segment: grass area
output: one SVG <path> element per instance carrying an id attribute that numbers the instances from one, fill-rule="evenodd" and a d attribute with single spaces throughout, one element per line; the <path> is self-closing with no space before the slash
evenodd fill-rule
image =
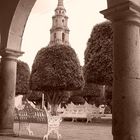
<path id="1" fill-rule="evenodd" d="M 62 136 L 63 140 L 102 140 L 100 139 L 107 140 L 112 140 L 113 138 L 111 132 L 111 123 L 101 123 L 103 122 L 97 123 L 90 123 L 86 124 L 85 122 L 73 122 L 65 121 L 61 123 L 60 128 L 60 133 Z M 47 132 L 47 124 L 33 123 L 31 123 L 31 129 L 34 133 L 34 137 L 30 139 L 32 139 L 37 140 L 42 139 L 43 135 Z M 23 136 L 21 136 L 27 138 L 27 131 L 25 131 L 25 128 L 22 128 L 22 132 L 21 130 Z M 14 131 L 17 132 L 18 132 L 19 123 L 15 123 L 14 126 Z"/>

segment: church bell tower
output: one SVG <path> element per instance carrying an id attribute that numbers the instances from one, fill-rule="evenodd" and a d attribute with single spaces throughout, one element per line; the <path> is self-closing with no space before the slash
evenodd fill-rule
<path id="1" fill-rule="evenodd" d="M 58 4 L 56 9 L 55 10 L 55 14 L 52 18 L 52 28 L 50 30 L 50 39 L 49 46 L 62 45 L 68 45 L 66 46 L 70 45 L 69 42 L 69 29 L 67 25 L 68 21 L 68 17 L 66 15 L 66 9 L 65 9 L 63 4 L 63 0 L 58 0 Z"/>

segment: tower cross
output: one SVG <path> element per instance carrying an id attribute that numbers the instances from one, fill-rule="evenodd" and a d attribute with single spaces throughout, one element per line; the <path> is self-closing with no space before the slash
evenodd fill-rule
<path id="1" fill-rule="evenodd" d="M 58 0 L 58 6 L 63 6 L 63 0 Z"/>

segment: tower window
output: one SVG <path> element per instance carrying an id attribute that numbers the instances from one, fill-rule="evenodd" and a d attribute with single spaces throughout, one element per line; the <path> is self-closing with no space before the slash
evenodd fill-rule
<path id="1" fill-rule="evenodd" d="M 54 41 L 56 38 L 56 33 L 54 33 Z"/>
<path id="2" fill-rule="evenodd" d="M 64 27 L 64 19 L 62 19 L 62 23 Z"/>
<path id="3" fill-rule="evenodd" d="M 65 34 L 63 32 L 62 34 L 62 39 L 63 43 L 65 39 Z"/>

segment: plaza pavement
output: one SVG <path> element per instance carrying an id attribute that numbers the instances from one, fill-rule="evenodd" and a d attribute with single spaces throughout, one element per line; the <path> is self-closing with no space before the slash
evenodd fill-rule
<path id="1" fill-rule="evenodd" d="M 85 122 L 62 122 L 61 126 L 60 127 L 60 132 L 62 135 L 62 140 L 113 140 L 113 138 L 111 132 L 111 123 L 90 123 L 86 124 Z M 47 129 L 46 124 L 41 124 L 33 123 L 35 124 L 31 124 L 31 129 L 32 129 L 34 133 L 34 137 L 31 137 L 27 136 L 27 133 L 24 128 L 24 130 L 22 130 L 22 136 L 20 137 L 8 137 L 0 136 L 0 140 L 42 140 L 43 135 L 44 135 L 46 131 L 47 133 Z M 18 123 L 15 123 L 14 126 L 14 130 L 16 134 L 18 130 Z"/>

